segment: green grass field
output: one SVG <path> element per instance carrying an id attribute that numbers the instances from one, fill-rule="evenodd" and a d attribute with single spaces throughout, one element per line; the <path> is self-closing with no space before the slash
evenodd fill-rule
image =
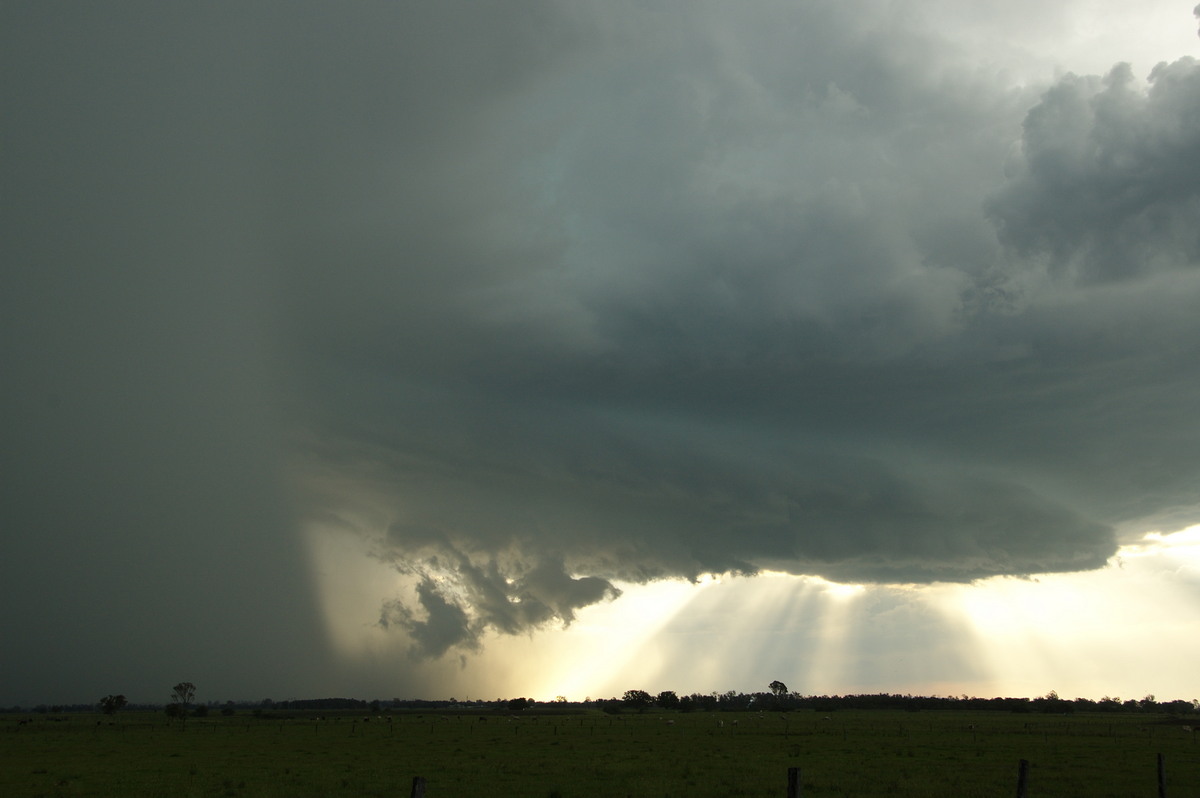
<path id="1" fill-rule="evenodd" d="M 159 714 L 127 712 L 112 722 L 102 715 L 5 716 L 0 727 L 0 796 L 201 796 L 258 797 L 357 796 L 408 798 L 414 775 L 426 778 L 428 798 L 469 796 L 608 797 L 786 796 L 788 767 L 801 767 L 804 796 L 1015 796 L 1019 759 L 1030 760 L 1029 796 L 1157 797 L 1157 753 L 1165 755 L 1169 797 L 1200 796 L 1200 741 L 1178 721 L 1151 715 L 1106 714 L 1062 716 L 968 712 L 840 711 L 777 713 L 524 714 L 516 720 L 502 714 L 392 714 L 392 718 L 358 715 L 257 718 L 247 715 L 188 719 L 186 729 Z"/>

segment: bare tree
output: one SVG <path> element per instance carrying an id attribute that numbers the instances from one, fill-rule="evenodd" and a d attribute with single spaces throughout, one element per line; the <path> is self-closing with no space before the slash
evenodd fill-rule
<path id="1" fill-rule="evenodd" d="M 190 706 L 194 699 L 196 688 L 192 682 L 180 682 L 174 686 L 170 697 L 172 703 L 167 709 L 167 714 L 173 716 L 178 715 L 182 720 L 184 727 L 186 727 L 186 720 Z"/>
<path id="2" fill-rule="evenodd" d="M 112 716 L 127 704 L 127 698 L 122 694 L 108 694 L 99 701 L 99 706 L 102 712 L 107 715 Z"/>

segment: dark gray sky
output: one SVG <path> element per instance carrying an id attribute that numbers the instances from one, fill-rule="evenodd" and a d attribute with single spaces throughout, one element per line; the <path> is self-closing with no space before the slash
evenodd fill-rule
<path id="1" fill-rule="evenodd" d="M 319 552 L 340 539 L 398 574 L 369 617 L 335 621 L 386 629 L 410 652 L 387 666 L 395 695 L 442 689 L 418 664 L 479 653 L 486 637 L 560 626 L 634 582 L 766 569 L 851 583 L 921 584 L 1095 569 L 1144 532 L 1200 523 L 1200 71 L 1191 8 L 1175 2 L 1097 22 L 1082 3 L 970 11 L 945 3 L 549 3 L 192 4 L 6 3 L 0 13 L 3 104 L 4 290 L 0 294 L 3 509 L 0 703 L 96 699 L 108 691 L 159 701 L 180 678 L 208 686 L 209 699 L 329 694 L 365 689 L 333 647 Z M 1166 18 L 1187 46 L 1136 23 Z"/>

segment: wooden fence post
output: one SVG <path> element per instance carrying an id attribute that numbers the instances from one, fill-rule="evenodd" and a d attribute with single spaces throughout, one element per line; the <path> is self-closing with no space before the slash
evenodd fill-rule
<path id="1" fill-rule="evenodd" d="M 796 767 L 788 767 L 788 781 L 787 794 L 788 798 L 801 798 L 802 791 L 801 772 L 800 768 Z"/>
<path id="2" fill-rule="evenodd" d="M 410 798 L 425 798 L 425 793 L 426 781 L 422 776 L 417 776 L 413 778 L 412 788 Z"/>
<path id="3" fill-rule="evenodd" d="M 1165 770 L 1165 759 L 1163 753 L 1157 753 L 1157 760 L 1158 798 L 1167 798 Z"/>
<path id="4" fill-rule="evenodd" d="M 1017 798 L 1028 798 L 1028 776 L 1029 764 L 1028 760 L 1021 759 L 1019 765 L 1019 769 L 1017 791 Z"/>

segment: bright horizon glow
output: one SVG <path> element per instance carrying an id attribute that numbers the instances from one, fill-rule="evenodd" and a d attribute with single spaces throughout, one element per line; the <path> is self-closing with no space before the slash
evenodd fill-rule
<path id="1" fill-rule="evenodd" d="M 521 636 L 486 635 L 482 651 L 461 659 L 454 650 L 439 660 L 414 661 L 406 655 L 408 641 L 377 626 L 380 590 L 395 596 L 407 583 L 393 570 L 363 556 L 345 540 L 335 547 L 329 535 L 320 535 L 321 587 L 330 637 L 345 661 L 369 670 L 379 695 L 387 695 L 388 670 L 398 667 L 425 672 L 430 689 L 449 695 L 493 698 L 526 695 L 541 701 L 619 696 L 627 689 L 672 690 L 680 694 L 762 690 L 776 678 L 794 691 L 810 695 L 879 692 L 937 695 L 1038 696 L 1055 689 L 1063 698 L 1117 696 L 1192 700 L 1196 691 L 1193 665 L 1200 653 L 1195 634 L 1200 612 L 1190 597 L 1200 591 L 1200 525 L 1171 534 L 1151 533 L 1119 550 L 1105 569 L 1022 578 L 996 577 L 975 583 L 907 586 L 845 585 L 814 577 L 765 572 L 755 577 L 706 577 L 693 584 L 679 579 L 621 586 L 621 598 L 581 609 L 574 623 Z"/>
<path id="2" fill-rule="evenodd" d="M 511 673 L 533 698 L 542 699 L 620 696 L 626 689 L 675 690 L 678 694 L 761 690 L 776 677 L 803 694 L 847 694 L 862 692 L 1035 697 L 1055 689 L 1062 697 L 1144 696 L 1191 699 L 1196 691 L 1192 665 L 1200 651 L 1193 632 L 1200 617 L 1187 595 L 1200 587 L 1200 526 L 1172 534 L 1150 533 L 1140 542 L 1123 547 L 1106 568 L 1092 572 L 1041 575 L 1026 579 L 999 577 L 968 585 L 886 586 L 840 585 L 823 579 L 769 572 L 750 578 L 713 579 L 694 586 L 680 581 L 622 586 L 626 594 L 614 603 L 585 608 L 576 624 L 562 631 L 544 631 L 524 639 L 491 637 L 482 658 L 467 669 L 488 669 L 496 658 L 530 659 Z"/>
<path id="3" fill-rule="evenodd" d="M 996 578 L 974 586 L 957 586 L 947 589 L 940 602 L 948 613 L 957 610 L 966 621 L 996 685 L 1015 695 L 1037 695 L 1055 689 L 1062 695 L 1096 698 L 1113 693 L 1138 698 L 1151 693 L 1172 698 L 1193 698 L 1183 693 L 1195 692 L 1194 661 L 1200 650 L 1194 631 L 1199 617 L 1191 597 L 1200 587 L 1200 525 L 1171 534 L 1149 533 L 1140 542 L 1123 546 L 1104 569 L 1089 572 L 1041 575 L 1030 579 Z M 1155 662 L 1152 679 L 1145 676 L 1147 660 Z M 1053 688 L 1054 684 L 1069 685 L 1069 690 Z"/>

